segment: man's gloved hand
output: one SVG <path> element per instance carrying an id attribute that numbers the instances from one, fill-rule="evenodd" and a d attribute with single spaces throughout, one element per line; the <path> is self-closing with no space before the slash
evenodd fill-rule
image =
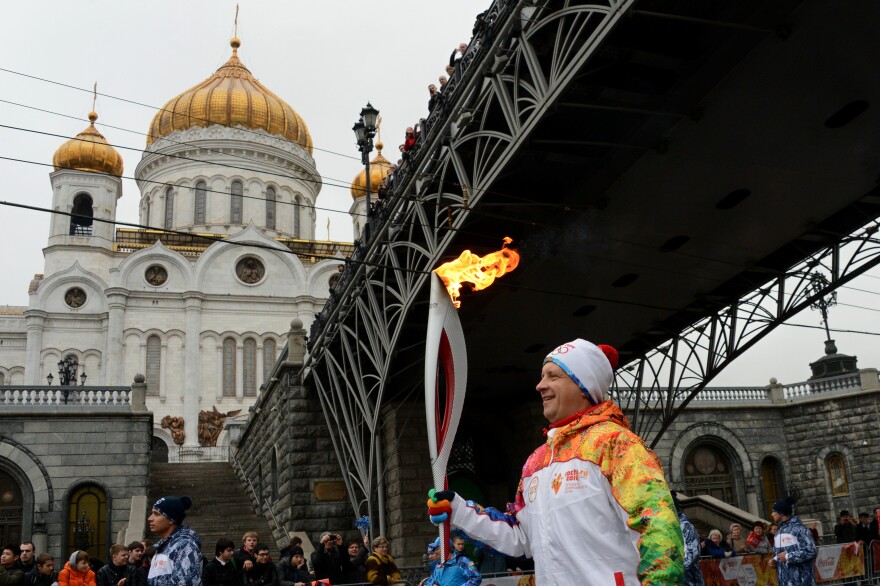
<path id="1" fill-rule="evenodd" d="M 427 503 L 430 521 L 435 525 L 439 525 L 448 520 L 451 510 L 451 502 L 456 496 L 456 492 L 447 490 L 436 491 L 436 489 L 429 490 L 429 498 Z"/>

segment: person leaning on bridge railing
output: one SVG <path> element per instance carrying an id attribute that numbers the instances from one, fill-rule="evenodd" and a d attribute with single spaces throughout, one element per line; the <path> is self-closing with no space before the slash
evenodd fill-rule
<path id="1" fill-rule="evenodd" d="M 533 557 L 537 582 L 576 586 L 604 586 L 617 583 L 667 586 L 684 583 L 682 533 L 659 460 L 630 429 L 625 415 L 608 397 L 618 359 L 616 350 L 578 339 L 558 347 L 545 358 L 537 390 L 541 395 L 544 416 L 551 423 L 546 443 L 535 450 L 524 466 L 512 513 L 504 513 L 464 500 L 451 491 L 432 491 L 428 503 L 430 521 L 438 525 L 448 519 L 455 528 L 507 555 Z"/>

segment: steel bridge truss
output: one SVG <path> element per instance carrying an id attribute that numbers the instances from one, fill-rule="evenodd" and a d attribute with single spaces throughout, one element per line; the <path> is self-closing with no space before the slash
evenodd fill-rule
<path id="1" fill-rule="evenodd" d="M 306 369 L 318 392 L 355 515 L 378 513 L 378 530 L 384 534 L 383 457 L 381 447 L 382 415 L 398 341 L 411 307 L 458 231 L 549 107 L 572 80 L 633 0 L 593 2 L 554 2 L 551 9 L 546 2 L 497 0 L 486 13 L 486 27 L 475 36 L 455 75 L 444 88 L 443 101 L 422 124 L 423 131 L 407 162 L 396 171 L 394 193 L 373 213 L 335 290 L 312 327 Z M 395 374 L 411 365 L 395 364 Z"/>
<path id="2" fill-rule="evenodd" d="M 765 283 L 728 305 L 679 332 L 671 332 L 668 340 L 618 370 L 613 396 L 630 418 L 633 429 L 654 447 L 676 417 L 719 372 L 776 328 L 797 314 L 880 263 L 880 240 L 877 236 L 880 222 L 873 220 L 856 231 L 826 246 L 780 275 L 769 275 Z"/>

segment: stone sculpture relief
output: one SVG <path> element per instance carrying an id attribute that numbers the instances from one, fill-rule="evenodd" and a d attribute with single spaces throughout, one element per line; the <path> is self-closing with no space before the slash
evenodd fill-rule
<path id="1" fill-rule="evenodd" d="M 198 428 L 199 442 L 200 446 L 207 447 L 211 447 L 216 446 L 217 440 L 223 428 L 226 417 L 233 417 L 241 413 L 241 410 L 236 410 L 225 413 L 220 413 L 214 405 L 213 411 L 200 411 L 199 416 L 199 424 Z"/>
<path id="2" fill-rule="evenodd" d="M 178 445 L 183 445 L 185 439 L 184 422 L 184 417 L 175 417 L 168 415 L 161 420 L 161 427 L 169 430 L 172 436 L 174 443 Z"/>

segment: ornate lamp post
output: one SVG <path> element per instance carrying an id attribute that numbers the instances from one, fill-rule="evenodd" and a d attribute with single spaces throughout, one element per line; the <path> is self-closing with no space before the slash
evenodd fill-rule
<path id="1" fill-rule="evenodd" d="M 816 272 L 810 275 L 810 283 L 809 287 L 814 296 L 818 298 L 811 304 L 811 308 L 820 311 L 826 332 L 826 347 L 834 347 L 834 342 L 831 338 L 828 317 L 828 309 L 836 304 L 837 294 L 836 290 L 827 296 L 820 296 L 821 292 L 828 287 L 829 283 L 824 274 Z M 837 352 L 835 348 L 830 353 Z"/>
<path id="2" fill-rule="evenodd" d="M 69 356 L 64 358 L 57 363 L 59 375 L 59 385 L 63 387 L 62 391 L 64 398 L 64 403 L 67 403 L 70 390 L 68 387 L 77 386 L 77 373 L 79 364 L 75 356 Z M 87 376 L 84 370 L 79 376 L 81 386 L 85 386 Z M 47 376 L 47 382 L 51 385 L 54 377 L 51 373 Z"/>
<path id="3" fill-rule="evenodd" d="M 361 110 L 359 121 L 355 123 L 352 129 L 355 134 L 358 148 L 362 155 L 362 163 L 365 167 L 366 171 L 366 206 L 367 220 L 365 228 L 367 237 L 369 237 L 369 220 L 371 212 L 371 206 L 370 197 L 371 193 L 370 176 L 370 165 L 369 156 L 373 149 L 373 139 L 376 134 L 379 111 L 368 102 L 366 106 Z"/>

